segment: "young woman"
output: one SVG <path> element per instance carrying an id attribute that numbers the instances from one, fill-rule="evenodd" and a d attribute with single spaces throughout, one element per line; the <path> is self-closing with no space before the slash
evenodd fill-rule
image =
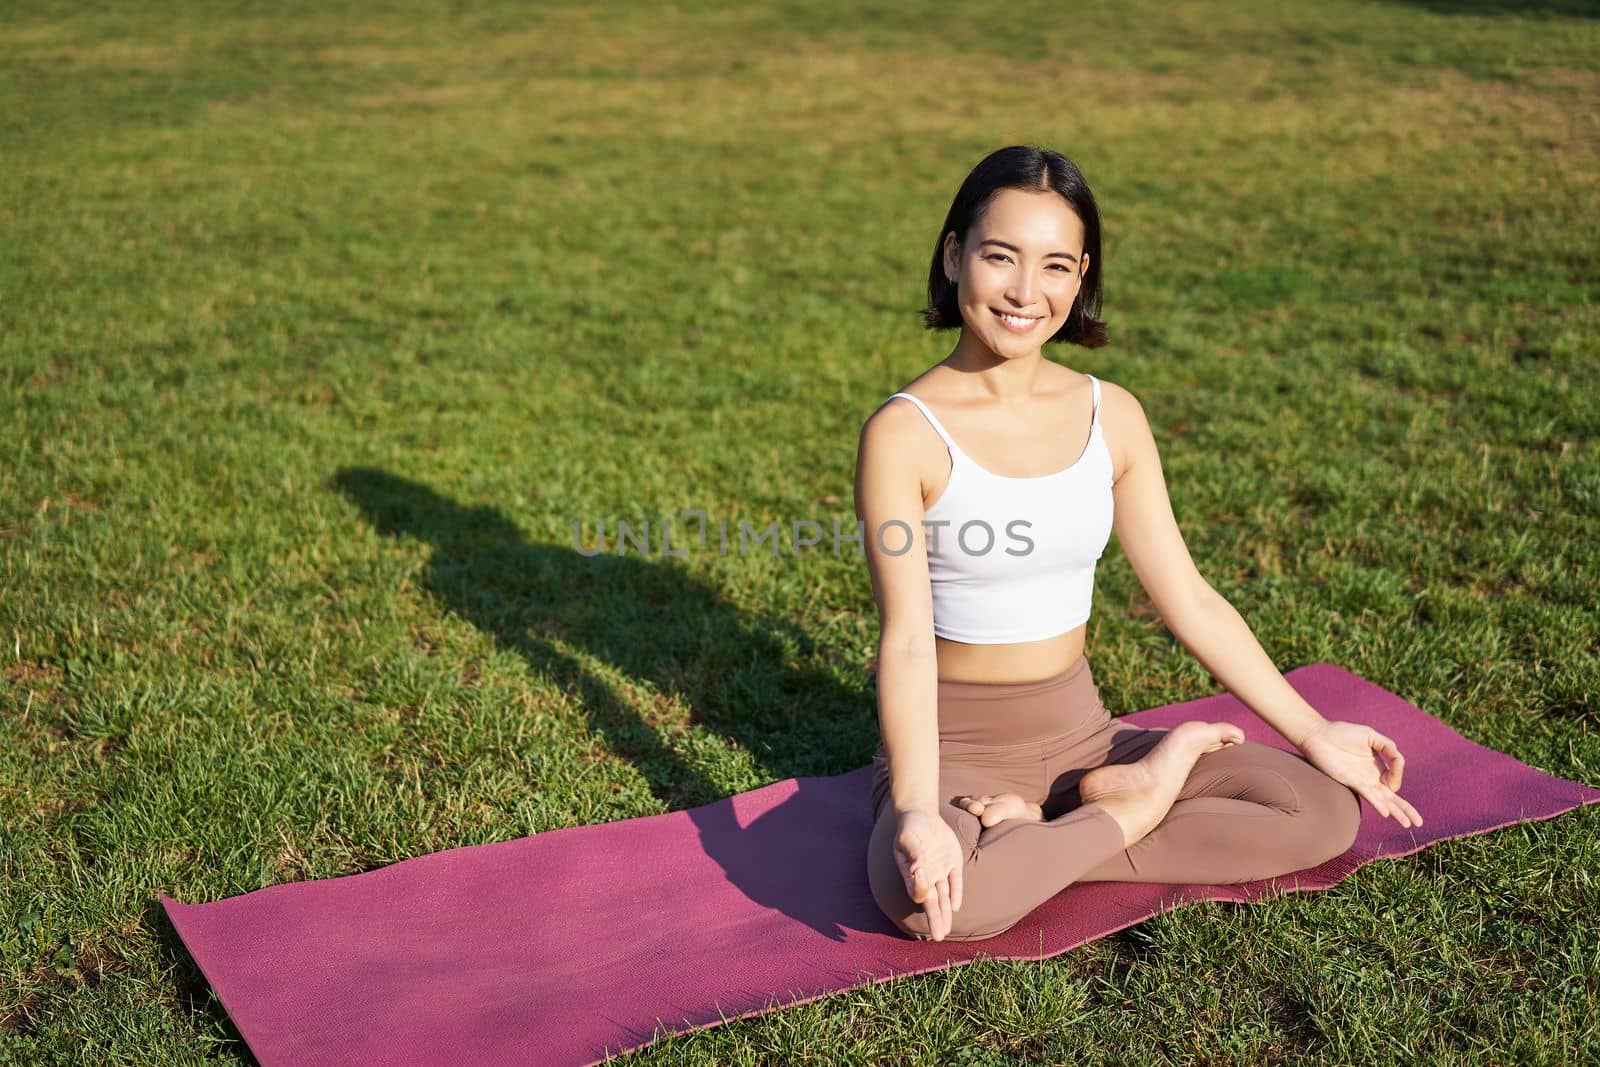
<path id="1" fill-rule="evenodd" d="M 1197 572 L 1174 520 L 1153 435 L 1138 399 L 1126 389 L 1043 358 L 1047 341 L 1101 347 L 1101 233 L 1095 201 L 1078 168 L 1056 152 L 1016 145 L 992 153 L 971 172 L 955 196 L 934 251 L 925 319 L 930 328 L 960 328 L 954 351 L 873 412 L 860 433 L 855 496 L 880 618 L 878 704 L 881 740 L 875 757 L 868 873 L 874 899 L 896 926 L 916 939 L 980 939 L 999 934 L 1072 882 L 1110 880 L 1173 883 L 1234 883 L 1275 876 L 1319 864 L 1351 847 L 1363 798 L 1405 826 L 1422 824 L 1416 809 L 1398 796 L 1404 761 L 1393 741 L 1362 724 L 1324 720 L 1284 680 L 1238 613 Z M 1300 755 L 1249 742 L 1233 725 L 1192 721 L 1164 731 L 1116 723 L 1102 703 L 1083 651 L 1096 564 L 1112 532 L 1167 626 L 1222 684 L 1296 746 Z"/>

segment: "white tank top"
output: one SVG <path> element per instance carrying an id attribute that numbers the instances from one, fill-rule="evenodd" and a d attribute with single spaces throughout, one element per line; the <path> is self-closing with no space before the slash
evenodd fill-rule
<path id="1" fill-rule="evenodd" d="M 1067 468 L 1039 477 L 1019 478 L 997 475 L 977 465 L 958 445 L 922 401 L 906 392 L 891 394 L 914 402 L 948 446 L 953 466 L 946 487 L 924 516 L 935 635 L 964 643 L 995 644 L 1035 641 L 1070 631 L 1089 619 L 1096 564 L 1111 537 L 1113 512 L 1113 465 L 1099 421 L 1100 382 L 1091 375 L 1093 402 L 1089 440 L 1078 459 Z"/>

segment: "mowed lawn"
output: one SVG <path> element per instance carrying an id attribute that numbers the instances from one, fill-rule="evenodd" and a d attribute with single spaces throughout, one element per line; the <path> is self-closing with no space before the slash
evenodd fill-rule
<path id="1" fill-rule="evenodd" d="M 1600 10 L 1594 3 L 1223 3 L 798 4 L 370 5 L 36 5 L 0 21 L 0 1062 L 186 1064 L 251 1057 L 157 906 L 352 873 L 447 848 L 685 808 L 792 776 L 838 774 L 866 764 L 875 743 L 875 607 L 863 557 L 832 549 L 831 523 L 852 524 L 856 435 L 868 414 L 955 343 L 920 327 L 930 253 L 958 182 L 992 148 L 1041 143 L 1079 163 L 1103 210 L 1107 348 L 1050 347 L 1049 357 L 1131 389 L 1149 412 L 1190 552 L 1283 669 L 1329 660 L 1405 696 L 1467 737 L 1555 775 L 1600 785 L 1600 103 Z M 1034 1062 L 1593 1062 L 1600 1058 L 1600 823 L 1590 807 L 1372 863 L 1329 892 L 1182 908 L 1041 963 L 978 961 L 659 1041 L 637 1063 Z M 1113 713 L 1207 695 L 1220 687 L 1161 623 L 1114 541 L 1100 567 L 1088 650 Z M 737 530 L 810 520 L 827 532 L 818 546 L 738 551 Z M 650 527 L 650 551 L 616 551 L 617 522 Z M 701 547 L 684 508 L 711 523 Z"/>

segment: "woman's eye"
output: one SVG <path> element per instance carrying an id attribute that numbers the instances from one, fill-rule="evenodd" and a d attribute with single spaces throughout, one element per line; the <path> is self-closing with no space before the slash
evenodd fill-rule
<path id="1" fill-rule="evenodd" d="M 1009 257 L 1002 254 L 995 253 L 984 256 L 985 260 L 998 260 L 1010 263 Z M 1071 268 L 1062 264 L 1051 264 L 1051 266 L 1065 273 L 1072 273 Z"/>

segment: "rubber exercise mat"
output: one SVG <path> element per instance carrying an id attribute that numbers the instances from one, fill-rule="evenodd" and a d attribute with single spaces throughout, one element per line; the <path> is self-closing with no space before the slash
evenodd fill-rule
<path id="1" fill-rule="evenodd" d="M 977 942 L 921 942 L 905 937 L 880 914 L 869 893 L 865 874 L 870 766 L 834 776 L 790 779 L 693 809 L 448 850 L 355 875 L 273 886 L 209 903 L 183 904 L 161 894 L 167 914 L 252 1051 L 265 1067 L 352 1064 L 587 1065 L 666 1035 L 810 1000 L 862 984 L 968 962 L 976 956 L 1035 961 L 1200 899 L 1247 902 L 1269 893 L 1326 889 L 1374 858 L 1404 856 L 1435 842 L 1553 816 L 1600 800 L 1600 790 L 1542 773 L 1501 753 L 1474 744 L 1393 693 L 1329 663 L 1290 670 L 1285 677 L 1324 717 L 1365 722 L 1394 739 L 1407 759 L 1402 793 L 1424 817 L 1418 829 L 1379 816 L 1364 800 L 1361 832 L 1349 852 L 1315 868 L 1243 885 L 1164 885 L 1107 881 L 1069 886 L 1004 934 Z M 1129 722 L 1160 729 L 1191 719 L 1234 722 L 1254 741 L 1293 748 L 1228 693 L 1122 716 Z"/>

